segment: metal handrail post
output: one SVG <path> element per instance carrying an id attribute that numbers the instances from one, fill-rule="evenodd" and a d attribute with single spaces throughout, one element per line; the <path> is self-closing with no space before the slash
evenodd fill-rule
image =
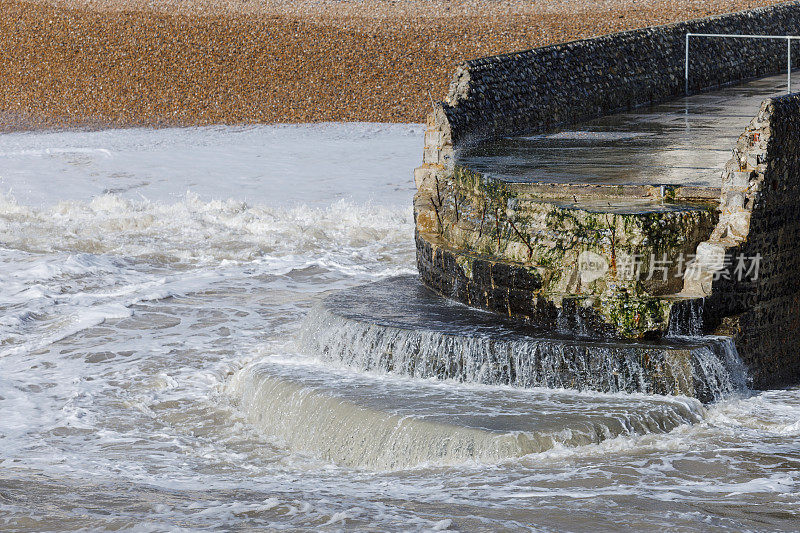
<path id="1" fill-rule="evenodd" d="M 792 39 L 791 37 L 787 37 L 787 94 L 791 94 L 791 47 Z"/>
<path id="2" fill-rule="evenodd" d="M 690 33 L 687 33 L 685 37 L 685 93 L 687 97 L 689 94 L 689 41 Z"/>
<path id="3" fill-rule="evenodd" d="M 689 49 L 690 37 L 734 38 L 749 38 L 758 39 L 781 40 L 786 39 L 787 43 L 787 92 L 791 95 L 791 70 L 792 66 L 791 59 L 791 47 L 792 41 L 800 39 L 800 36 L 780 35 L 766 35 L 744 34 L 725 34 L 695 33 L 687 32 L 685 35 L 685 94 L 689 96 Z"/>

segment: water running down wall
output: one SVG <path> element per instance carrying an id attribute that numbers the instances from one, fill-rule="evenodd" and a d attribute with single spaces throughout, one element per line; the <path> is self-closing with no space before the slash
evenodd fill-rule
<path id="1" fill-rule="evenodd" d="M 524 328 L 520 323 L 475 310 L 439 297 L 411 276 L 404 276 L 334 293 L 309 312 L 298 337 L 298 342 L 303 351 L 334 365 L 363 371 L 386 372 L 423 379 L 435 378 L 493 385 L 510 385 L 524 388 L 545 387 L 549 388 L 693 396 L 708 403 L 745 389 L 746 376 L 732 341 L 726 337 L 694 339 L 675 338 L 668 342 L 650 343 L 610 342 L 570 336 L 553 331 L 537 331 Z"/>

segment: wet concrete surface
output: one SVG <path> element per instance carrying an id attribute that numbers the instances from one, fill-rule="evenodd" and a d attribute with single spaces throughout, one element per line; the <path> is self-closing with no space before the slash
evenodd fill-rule
<path id="1" fill-rule="evenodd" d="M 552 133 L 505 138 L 458 150 L 456 163 L 504 181 L 560 183 L 657 184 L 672 184 L 720 187 L 721 173 L 738 138 L 755 115 L 764 99 L 786 93 L 786 78 L 784 74 L 674 100 L 670 102 L 583 122 Z"/>

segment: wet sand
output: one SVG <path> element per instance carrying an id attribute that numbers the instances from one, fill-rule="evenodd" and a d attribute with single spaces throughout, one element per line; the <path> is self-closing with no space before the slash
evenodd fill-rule
<path id="1" fill-rule="evenodd" d="M 157 1 L 120 0 L 106 1 L 0 0 L 0 40 L 3 44 L 0 56 L 0 131 L 47 128 L 190 125 L 336 121 L 421 122 L 431 103 L 444 95 L 455 65 L 464 59 L 517 50 L 629 29 L 779 3 L 767 0 L 723 0 L 704 2 L 613 0 L 606 1 L 548 0 L 536 3 L 438 0 L 340 2 L 299 0 L 290 3 L 222 0 Z"/>

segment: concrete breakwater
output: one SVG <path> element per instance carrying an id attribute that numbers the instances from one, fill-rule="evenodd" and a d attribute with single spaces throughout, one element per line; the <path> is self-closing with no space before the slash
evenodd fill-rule
<path id="1" fill-rule="evenodd" d="M 731 158 L 717 169 L 718 179 L 695 185 L 649 177 L 647 182 L 541 180 L 535 171 L 538 154 L 530 166 L 534 171 L 510 177 L 485 165 L 479 172 L 465 154 L 484 144 L 516 135 L 532 135 L 582 127 L 580 121 L 679 97 L 682 93 L 685 33 L 724 33 L 799 34 L 800 4 L 790 4 L 619 34 L 467 62 L 458 67 L 447 96 L 429 115 L 423 163 L 416 171 L 415 213 L 418 267 L 424 283 L 443 296 L 549 328 L 591 338 L 658 339 L 676 334 L 730 336 L 747 367 L 752 386 L 763 389 L 800 380 L 800 263 L 797 237 L 800 232 L 800 95 L 766 97 L 757 107 L 724 117 L 740 124 L 738 138 L 717 138 L 716 151 L 735 149 Z M 696 92 L 786 70 L 786 42 L 701 39 L 692 42 L 690 89 Z M 691 131 L 690 119 L 724 120 L 704 112 L 699 100 L 687 100 L 684 131 Z M 678 150 L 664 148 L 665 157 L 691 156 L 692 143 L 682 140 Z M 625 158 L 625 141 L 612 146 L 619 158 Z M 670 162 L 689 176 L 693 166 Z M 599 124 L 582 125 L 597 132 Z M 656 138 L 662 131 L 651 127 Z"/>

